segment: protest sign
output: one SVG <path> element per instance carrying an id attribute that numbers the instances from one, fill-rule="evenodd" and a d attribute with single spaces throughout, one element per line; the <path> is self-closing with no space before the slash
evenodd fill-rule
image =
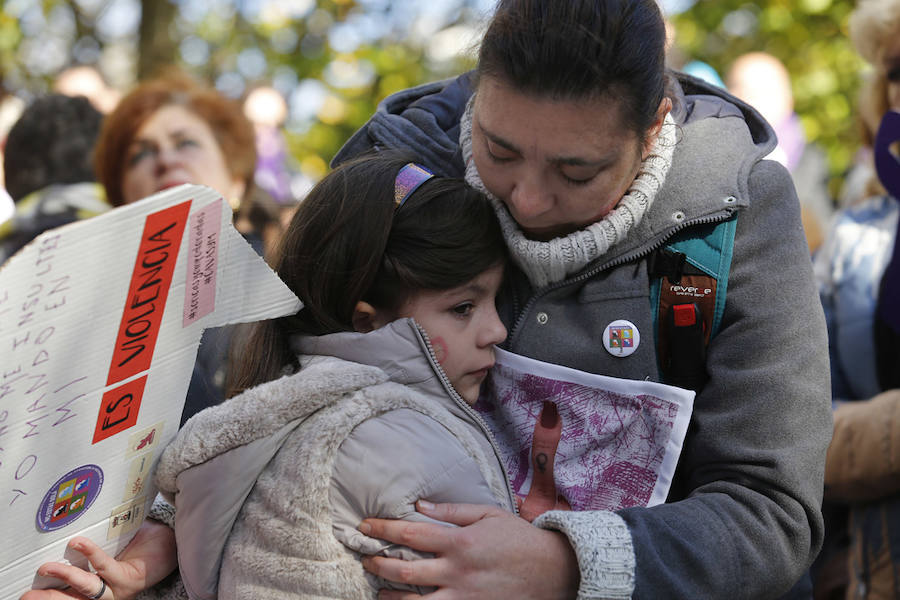
<path id="1" fill-rule="evenodd" d="M 177 430 L 203 328 L 276 317 L 296 312 L 302 304 L 231 225 L 232 211 L 217 192 L 202 186 L 184 185 L 96 217 L 45 232 L 0 267 L 0 528 L 7 542 L 0 547 L 0 598 L 17 598 L 28 589 L 53 583 L 35 579 L 36 568 L 45 561 L 65 559 L 86 568 L 86 560 L 64 549 L 73 535 L 85 535 L 115 556 L 136 532 L 156 494 L 151 477 L 161 451 Z"/>

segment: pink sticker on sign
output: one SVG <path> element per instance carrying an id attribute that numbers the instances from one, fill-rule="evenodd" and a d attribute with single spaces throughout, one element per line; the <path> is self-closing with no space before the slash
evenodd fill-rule
<path id="1" fill-rule="evenodd" d="M 223 200 L 219 199 L 190 215 L 185 294 L 183 318 L 183 328 L 214 311 L 218 252 L 220 237 L 222 208 Z"/>

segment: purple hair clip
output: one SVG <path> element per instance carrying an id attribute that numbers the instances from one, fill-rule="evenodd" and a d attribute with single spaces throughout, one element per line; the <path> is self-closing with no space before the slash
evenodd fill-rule
<path id="1" fill-rule="evenodd" d="M 432 172 L 423 166 L 413 163 L 409 163 L 400 169 L 395 179 L 395 191 L 394 195 L 395 199 L 396 209 L 399 209 L 418 187 L 435 175 Z"/>

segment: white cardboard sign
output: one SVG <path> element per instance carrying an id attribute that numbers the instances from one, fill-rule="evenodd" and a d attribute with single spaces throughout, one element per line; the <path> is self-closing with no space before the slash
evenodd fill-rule
<path id="1" fill-rule="evenodd" d="M 161 452 L 177 430 L 202 331 L 206 327 L 271 318 L 296 312 L 302 304 L 231 225 L 231 212 L 218 193 L 206 187 L 185 185 L 93 218 L 45 232 L 0 267 L 0 530 L 6 543 L 0 544 L 0 598 L 17 598 L 33 585 L 42 588 L 49 582 L 35 580 L 36 568 L 45 561 L 64 559 L 86 567 L 84 558 L 65 552 L 65 543 L 75 535 L 86 535 L 114 556 L 132 538 L 156 494 L 151 475 Z"/>

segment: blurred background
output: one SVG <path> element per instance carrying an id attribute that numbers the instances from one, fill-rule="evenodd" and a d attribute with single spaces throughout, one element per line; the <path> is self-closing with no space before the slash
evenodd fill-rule
<path id="1" fill-rule="evenodd" d="M 855 5 L 854 0 L 764 0 L 753 2 L 734 0 L 665 0 L 661 3 L 673 26 L 670 62 L 674 67 L 683 67 L 694 61 L 710 65 L 724 80 L 739 56 L 752 52 L 765 52 L 780 60 L 789 72 L 794 107 L 807 141 L 822 148 L 827 156 L 830 192 L 836 197 L 841 187 L 843 177 L 851 166 L 860 144 L 859 126 L 856 120 L 856 99 L 859 86 L 870 67 L 857 55 L 848 38 L 847 21 Z M 765 93 L 765 82 L 759 82 L 761 92 Z"/>
<path id="2" fill-rule="evenodd" d="M 102 112 L 108 112 L 119 97 L 137 82 L 174 64 L 211 84 L 226 95 L 244 102 L 249 117 L 281 129 L 285 142 L 291 194 L 298 199 L 327 171 L 327 163 L 345 139 L 366 120 L 385 95 L 421 82 L 452 76 L 473 65 L 474 48 L 494 0 L 0 0 L 0 68 L 2 72 L 0 132 L 3 136 L 30 100 L 51 91 L 86 94 Z M 853 0 L 661 0 L 671 26 L 670 64 L 722 85 L 737 56 L 760 50 L 780 59 L 789 74 L 794 109 L 806 141 L 822 149 L 830 194 L 835 197 L 859 147 L 854 105 L 857 89 L 866 68 L 847 38 L 847 20 Z"/>

